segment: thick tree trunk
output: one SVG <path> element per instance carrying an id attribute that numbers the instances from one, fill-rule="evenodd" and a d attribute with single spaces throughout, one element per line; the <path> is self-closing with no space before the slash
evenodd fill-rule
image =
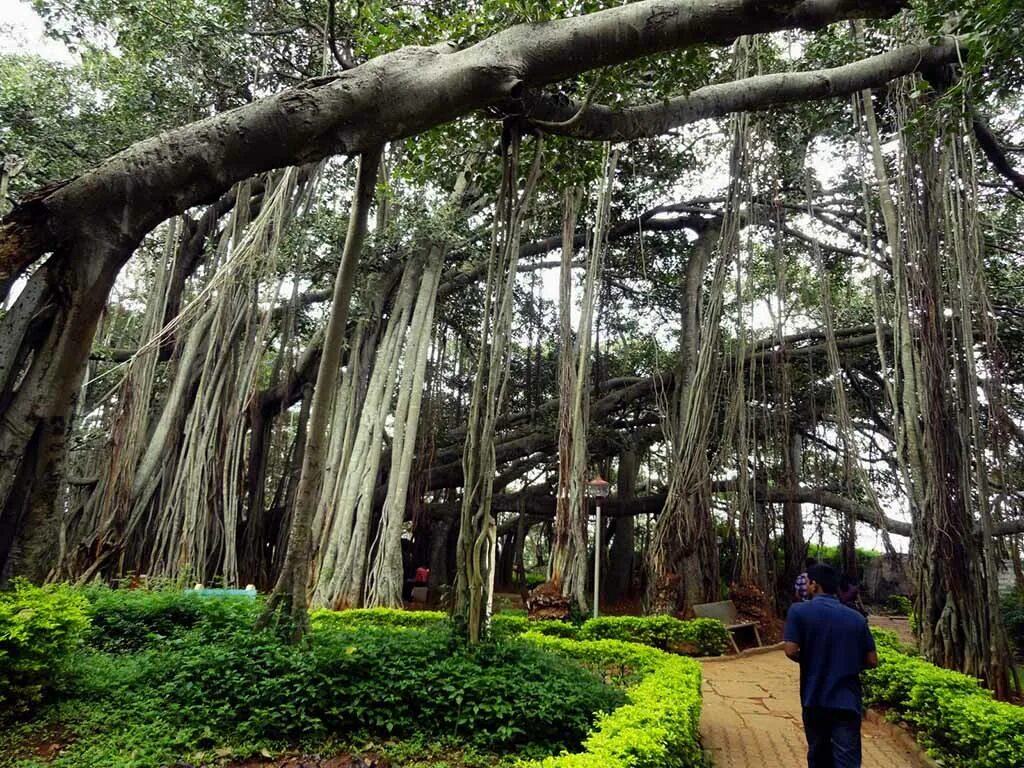
<path id="1" fill-rule="evenodd" d="M 582 195 L 579 190 L 565 190 L 564 196 L 562 248 L 559 278 L 559 332 L 560 345 L 559 362 L 558 477 L 557 504 L 549 570 L 550 592 L 554 600 L 559 592 L 567 603 L 574 602 L 580 611 L 587 611 L 585 591 L 587 575 L 587 499 L 576 471 L 577 453 L 586 451 L 587 430 L 586 420 L 578 420 L 575 408 L 578 388 L 587 391 L 587 381 L 578 379 L 577 355 L 589 354 L 589 327 L 585 341 L 579 333 L 574 345 L 571 321 L 572 303 L 572 273 L 573 247 L 576 218 Z M 582 317 L 580 334 L 584 333 Z"/>
<path id="2" fill-rule="evenodd" d="M 511 589 L 513 585 L 516 547 L 517 542 L 516 532 L 512 531 L 499 539 L 499 550 L 496 568 L 495 581 L 496 588 L 507 590 Z"/>
<path id="3" fill-rule="evenodd" d="M 666 503 L 655 527 L 645 566 L 650 570 L 645 598 L 647 611 L 651 613 L 688 612 L 692 605 L 716 600 L 720 590 L 717 538 L 711 510 L 711 469 L 708 462 L 707 435 L 711 407 L 709 387 L 711 366 L 715 364 L 708 352 L 718 345 L 704 335 L 711 326 L 705 321 L 704 280 L 713 247 L 720 240 L 721 225 L 717 223 L 705 227 L 691 248 L 681 295 L 681 321 L 680 360 L 670 396 L 669 411 L 665 416 L 672 434 L 672 479 Z M 716 328 L 721 302 L 712 310 Z M 697 374 L 702 365 L 704 369 L 703 377 Z M 718 269 L 718 283 L 724 272 Z"/>
<path id="4" fill-rule="evenodd" d="M 393 412 L 394 424 L 391 447 L 392 457 L 388 481 L 388 491 L 383 507 L 377 541 L 369 574 L 367 601 L 368 606 L 400 607 L 402 594 L 402 571 L 400 551 L 403 520 L 405 520 L 411 475 L 414 461 L 437 293 L 446 246 L 436 243 L 429 251 L 421 276 L 421 284 L 412 314 L 403 356 L 404 362 L 397 403 Z M 460 197 L 465 184 L 458 184 L 456 197 Z"/>
<path id="5" fill-rule="evenodd" d="M 94 332 L 117 272 L 115 237 L 98 228 L 93 237 L 80 239 L 71 247 L 57 251 L 35 272 L 9 312 L 0 321 L 0 396 L 3 406 L 0 421 L 0 575 L 24 575 L 35 580 L 42 580 L 55 564 L 58 521 L 55 505 L 59 495 L 70 409 L 77 394 Z"/>
<path id="6" fill-rule="evenodd" d="M 1024 562 L 1022 562 L 1022 549 L 1019 536 L 1015 536 L 1010 538 L 1010 555 L 1012 568 L 1014 576 L 1015 589 L 1024 593 Z"/>
<path id="7" fill-rule="evenodd" d="M 635 523 L 634 516 L 615 518 L 608 559 L 609 563 L 601 593 L 608 605 L 614 605 L 628 598 L 632 591 L 632 581 L 635 552 Z M 638 466 L 636 450 L 628 447 L 620 455 L 617 483 L 617 495 L 623 504 L 634 502 L 636 497 L 635 490 Z"/>

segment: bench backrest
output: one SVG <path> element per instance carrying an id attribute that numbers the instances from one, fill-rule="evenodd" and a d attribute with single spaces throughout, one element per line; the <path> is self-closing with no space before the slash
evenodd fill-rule
<path id="1" fill-rule="evenodd" d="M 735 605 L 729 600 L 695 605 L 693 607 L 695 615 L 700 618 L 714 618 L 720 620 L 727 625 L 735 623 L 737 619 L 737 610 Z"/>

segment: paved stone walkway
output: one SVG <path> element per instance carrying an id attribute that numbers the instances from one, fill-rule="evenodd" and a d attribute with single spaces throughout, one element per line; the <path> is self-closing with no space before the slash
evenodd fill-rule
<path id="1" fill-rule="evenodd" d="M 806 745 L 802 729 L 799 699 L 799 667 L 785 657 L 781 649 L 739 658 L 703 662 L 704 700 L 701 722 L 701 731 L 704 748 L 710 750 L 715 768 L 800 768 L 806 765 Z M 924 768 L 928 765 L 909 736 L 895 726 L 871 716 L 862 726 L 863 768 Z"/>

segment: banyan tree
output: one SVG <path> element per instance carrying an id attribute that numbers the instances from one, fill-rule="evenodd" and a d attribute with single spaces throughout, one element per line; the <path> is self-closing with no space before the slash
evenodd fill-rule
<path id="1" fill-rule="evenodd" d="M 253 582 L 270 593 L 264 622 L 287 616 L 301 635 L 308 607 L 402 606 L 417 567 L 429 567 L 428 599 L 448 606 L 478 640 L 496 587 L 524 587 L 529 569 L 568 607 L 591 610 L 596 557 L 604 600 L 683 615 L 731 586 L 782 612 L 811 537 L 837 542 L 844 567 L 856 571 L 857 537 L 907 552 L 921 651 L 932 660 L 982 677 L 1000 695 L 1010 692 L 1012 659 L 997 610 L 1000 572 L 1022 572 L 1022 280 L 1024 196 L 1020 120 L 1024 67 L 1013 32 L 1024 20 L 1014 3 L 878 0 L 644 0 L 628 3 L 313 2 L 302 15 L 270 5 L 243 21 L 222 2 L 180 4 L 159 29 L 163 59 L 140 43 L 147 20 L 129 2 L 86 8 L 40 3 L 49 34 L 91 51 L 108 35 L 121 42 L 120 80 L 80 64 L 57 66 L 27 55 L 0 55 L 4 91 L 0 201 L 0 566 L 3 578 Z M 617 483 L 599 532 L 585 489 L 598 472 Z M 67 113 L 61 137 L 38 132 L 45 115 Z M 196 53 L 194 24 L 226 43 Z"/>

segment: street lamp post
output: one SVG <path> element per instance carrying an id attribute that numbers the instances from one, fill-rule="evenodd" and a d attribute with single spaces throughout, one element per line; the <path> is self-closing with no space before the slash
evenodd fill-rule
<path id="1" fill-rule="evenodd" d="M 601 508 L 602 500 L 610 493 L 610 484 L 599 475 L 587 484 L 591 496 L 595 498 L 596 506 L 596 515 L 594 561 L 594 584 L 593 617 L 597 619 L 599 611 L 600 576 L 600 566 L 602 521 Z"/>

